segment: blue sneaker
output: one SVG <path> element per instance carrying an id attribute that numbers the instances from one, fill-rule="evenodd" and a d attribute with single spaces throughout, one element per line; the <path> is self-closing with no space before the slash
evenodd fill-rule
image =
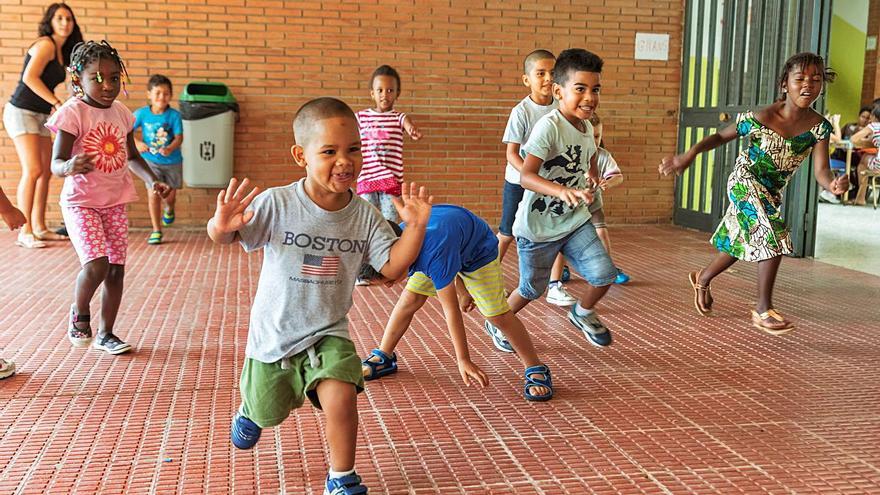
<path id="1" fill-rule="evenodd" d="M 355 473 L 337 478 L 327 478 L 324 495 L 362 495 L 368 493 L 368 489 L 361 484 L 361 478 Z"/>
<path id="2" fill-rule="evenodd" d="M 614 281 L 614 284 L 625 284 L 629 282 L 630 280 L 630 276 L 623 272 L 622 270 L 618 269 L 618 273 Z"/>
<path id="3" fill-rule="evenodd" d="M 571 279 L 571 275 L 569 267 L 565 264 L 562 271 L 561 279 L 559 279 L 563 282 L 567 282 Z"/>
<path id="4" fill-rule="evenodd" d="M 245 417 L 239 411 L 233 419 L 231 430 L 231 439 L 233 444 L 239 449 L 246 450 L 251 448 L 256 444 L 260 437 L 262 429 L 249 419 Z"/>
<path id="5" fill-rule="evenodd" d="M 496 348 L 504 352 L 512 353 L 515 352 L 514 350 L 503 334 L 501 330 L 494 326 L 489 321 L 485 321 L 484 326 L 485 330 L 491 337 Z"/>
<path id="6" fill-rule="evenodd" d="M 572 306 L 567 318 L 579 329 L 583 332 L 588 341 L 597 346 L 603 347 L 612 344 L 612 339 L 611 332 L 605 327 L 599 319 L 595 311 L 586 316 L 581 316 L 576 313 L 576 306 Z"/>

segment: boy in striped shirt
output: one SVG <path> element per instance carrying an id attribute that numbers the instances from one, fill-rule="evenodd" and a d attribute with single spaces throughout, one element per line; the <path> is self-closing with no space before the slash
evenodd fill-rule
<path id="1" fill-rule="evenodd" d="M 364 199 L 378 208 L 385 218 L 394 222 L 400 222 L 392 202 L 392 197 L 400 197 L 403 172 L 403 150 L 404 132 L 414 140 L 420 139 L 422 134 L 407 115 L 393 109 L 394 104 L 400 93 L 401 82 L 398 72 L 388 65 L 382 65 L 372 73 L 370 85 L 370 94 L 375 104 L 375 108 L 370 108 L 357 112 L 362 147 L 363 167 L 357 181 L 357 193 Z"/>

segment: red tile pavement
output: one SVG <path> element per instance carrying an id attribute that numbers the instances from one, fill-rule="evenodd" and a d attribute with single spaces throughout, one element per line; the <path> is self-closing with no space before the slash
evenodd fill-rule
<path id="1" fill-rule="evenodd" d="M 613 288 L 599 308 L 616 342 L 606 350 L 593 347 L 567 322 L 564 311 L 539 301 L 521 313 L 554 377 L 556 396 L 550 403 L 531 404 L 521 400 L 521 367 L 515 357 L 494 351 L 475 314 L 466 316 L 473 359 L 491 375 L 491 388 L 462 390 L 438 303 L 433 301 L 418 315 L 399 349 L 401 373 L 369 384 L 360 401 L 361 420 L 358 470 L 375 494 L 742 493 L 769 492 L 880 493 L 880 278 L 808 260 L 785 259 L 776 291 L 776 305 L 800 325 L 791 336 L 771 337 L 751 328 L 748 315 L 755 290 L 756 266 L 742 263 L 715 281 L 716 317 L 698 317 L 685 274 L 713 256 L 705 235 L 671 227 L 613 228 L 615 260 L 634 277 L 629 286 Z M 20 373 L 0 383 L 0 493 L 320 493 L 327 466 L 321 416 L 307 405 L 280 427 L 266 431 L 255 451 L 235 452 L 228 439 L 230 418 L 238 403 L 238 380 L 246 338 L 247 317 L 262 258 L 235 247 L 215 248 L 201 232 L 170 231 L 164 246 L 146 246 L 144 232 L 132 233 L 126 291 L 116 333 L 134 345 L 136 353 L 113 358 L 93 350 L 72 349 L 63 335 L 77 264 L 72 248 L 64 244 L 33 252 L 14 247 L 12 234 L 1 233 L 0 314 L 0 355 L 15 360 Z M 362 354 L 376 345 L 397 293 L 384 288 L 358 288 L 351 317 L 352 337 Z M 508 284 L 515 284 L 515 256 L 504 261 Z M 579 279 L 570 285 L 575 294 L 585 286 Z"/>

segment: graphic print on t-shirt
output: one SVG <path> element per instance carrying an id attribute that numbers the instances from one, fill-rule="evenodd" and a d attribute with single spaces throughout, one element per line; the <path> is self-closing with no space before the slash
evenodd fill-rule
<path id="1" fill-rule="evenodd" d="M 160 149 L 166 147 L 172 139 L 172 132 L 169 124 L 163 123 L 153 123 L 145 122 L 143 125 L 143 133 L 149 149 L 149 153 L 158 154 Z"/>
<path id="2" fill-rule="evenodd" d="M 338 275 L 340 260 L 340 256 L 325 256 L 309 254 L 304 254 L 303 264 L 301 268 L 301 275 L 306 276 L 333 277 Z"/>
<path id="3" fill-rule="evenodd" d="M 566 152 L 544 162 L 542 168 L 546 173 L 540 175 L 548 180 L 562 185 L 569 188 L 582 188 L 585 177 L 585 172 L 581 165 L 582 150 L 580 145 L 569 145 Z M 536 211 L 541 214 L 556 216 L 562 215 L 573 209 L 562 200 L 548 195 L 536 195 L 528 211 Z"/>
<path id="4" fill-rule="evenodd" d="M 111 173 L 125 166 L 127 158 L 127 149 L 125 145 L 125 137 L 117 127 L 107 122 L 101 122 L 82 139 L 83 150 L 87 154 L 93 155 L 92 161 L 97 169 L 107 173 Z"/>

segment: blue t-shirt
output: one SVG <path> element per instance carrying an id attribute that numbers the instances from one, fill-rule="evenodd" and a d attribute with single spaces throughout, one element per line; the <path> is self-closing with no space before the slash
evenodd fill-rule
<path id="1" fill-rule="evenodd" d="M 419 271 L 431 278 L 437 290 L 441 290 L 451 283 L 458 272 L 473 272 L 494 260 L 498 257 L 497 240 L 490 226 L 482 219 L 466 209 L 455 205 L 441 204 L 433 206 L 421 250 L 416 260 L 410 267 L 409 276 Z"/>
<path id="2" fill-rule="evenodd" d="M 151 149 L 140 155 L 145 159 L 160 165 L 169 165 L 182 163 L 182 155 L 179 147 L 167 156 L 160 154 L 158 150 L 171 144 L 175 137 L 183 134 L 182 123 L 179 111 L 169 107 L 161 114 L 152 114 L 149 105 L 134 111 L 135 120 L 134 129 L 142 128 L 142 141 Z"/>

